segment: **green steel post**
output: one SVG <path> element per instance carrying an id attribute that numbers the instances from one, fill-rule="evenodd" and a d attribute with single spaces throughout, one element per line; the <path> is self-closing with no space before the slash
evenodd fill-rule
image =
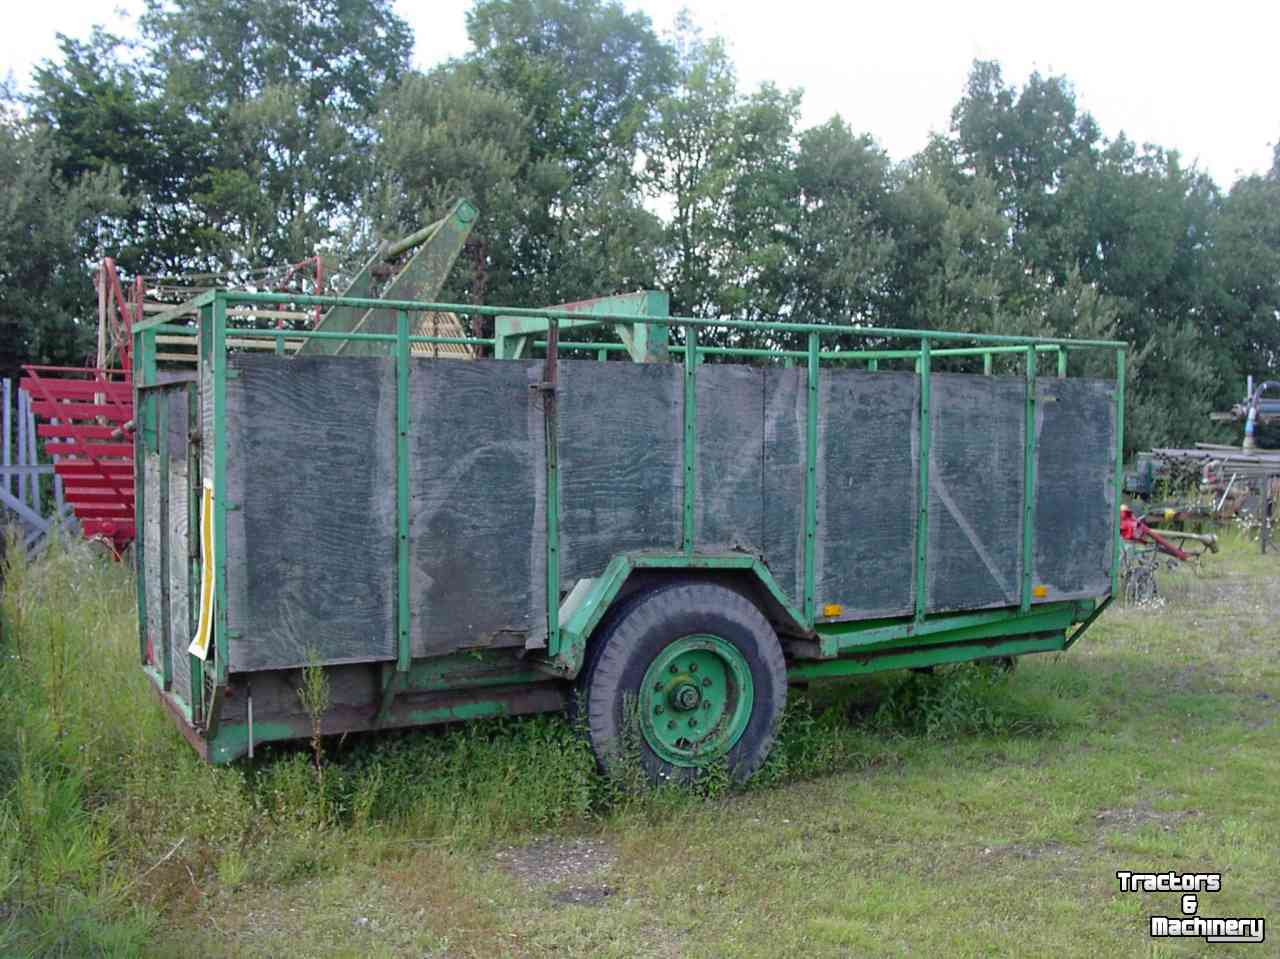
<path id="1" fill-rule="evenodd" d="M 192 519 L 188 529 L 189 546 L 187 592 L 188 597 L 198 597 L 200 593 L 199 549 L 194 530 L 198 530 L 201 505 L 200 450 L 198 445 L 187 443 L 188 482 L 187 487 L 187 516 Z M 181 654 L 187 656 L 190 664 L 191 714 L 194 722 L 202 721 L 204 714 L 203 660 L 187 651 L 187 644 L 183 643 Z M 188 406 L 187 413 L 188 431 L 200 422 L 199 392 L 198 383 L 187 389 Z M 193 603 L 189 602 L 186 619 L 186 630 L 189 637 L 194 635 L 199 613 L 197 600 Z"/>
<path id="2" fill-rule="evenodd" d="M 276 355 L 285 355 L 285 343 L 283 335 L 277 334 L 274 339 L 274 351 Z"/>
<path id="3" fill-rule="evenodd" d="M 1059 347 L 1057 353 L 1057 376 L 1064 379 L 1067 375 L 1067 352 L 1065 348 Z"/>
<path id="4" fill-rule="evenodd" d="M 227 535 L 227 505 L 226 399 L 228 354 L 226 348 L 226 301 L 222 292 L 216 292 L 212 306 L 210 348 L 212 369 L 214 446 L 212 452 L 214 493 L 214 559 L 217 570 L 215 591 L 214 636 L 216 658 L 216 683 L 225 686 L 228 670 L 228 603 L 227 582 L 228 560 Z"/>
<path id="5" fill-rule="evenodd" d="M 604 347 L 597 348 L 597 361 L 603 362 L 608 359 L 608 346 Z"/>
<path id="6" fill-rule="evenodd" d="M 870 372 L 874 372 L 878 370 L 878 359 L 873 357 L 867 361 L 867 370 Z"/>
<path id="7" fill-rule="evenodd" d="M 1123 486 L 1124 422 L 1125 406 L 1126 354 L 1124 348 L 1118 348 L 1116 352 L 1116 381 L 1115 410 L 1116 428 L 1115 465 L 1113 485 L 1115 502 L 1113 510 L 1114 516 L 1114 525 L 1111 576 L 1112 596 L 1119 595 L 1121 546 L 1120 525 L 1119 520 Z"/>
<path id="8" fill-rule="evenodd" d="M 1037 428 L 1036 419 L 1037 360 L 1034 348 L 1029 346 L 1026 353 L 1026 388 L 1024 427 L 1024 507 L 1022 537 L 1022 574 L 1020 608 L 1024 613 L 1030 609 L 1032 597 L 1036 467 L 1037 450 L 1036 433 Z"/>
<path id="9" fill-rule="evenodd" d="M 138 613 L 138 632 L 140 661 L 146 664 L 147 636 L 147 610 L 145 584 L 145 525 L 143 521 L 145 496 L 143 442 L 137 441 L 133 444 L 135 485 L 135 537 L 133 554 Z M 145 401 L 138 402 L 137 386 L 145 384 L 142 343 L 145 338 L 144 334 L 135 332 L 133 336 L 132 353 L 136 430 L 137 435 L 141 438 L 145 405 Z"/>
<path id="10" fill-rule="evenodd" d="M 813 332 L 808 335 L 806 426 L 805 522 L 804 557 L 804 599 L 803 614 L 807 623 L 812 623 L 816 616 L 815 558 L 817 516 L 817 501 L 816 465 L 818 440 L 819 364 L 819 333 Z"/>
<path id="11" fill-rule="evenodd" d="M 409 319 L 406 311 L 398 310 L 396 318 L 397 341 L 396 346 L 396 429 L 397 523 L 397 619 L 398 638 L 396 670 L 400 672 L 408 672 L 410 665 L 410 592 L 409 515 L 410 486 L 409 481 L 409 365 L 410 361 L 409 332 Z"/>
<path id="12" fill-rule="evenodd" d="M 696 416 L 696 375 L 698 351 L 698 337 L 696 327 L 686 327 L 686 349 L 684 353 L 683 476 L 682 548 L 685 553 L 692 553 L 694 548 L 694 526 L 695 516 L 697 427 Z"/>
<path id="13" fill-rule="evenodd" d="M 993 374 L 993 358 L 991 352 L 985 352 L 983 355 L 983 374 L 989 376 Z"/>
<path id="14" fill-rule="evenodd" d="M 546 473 L 546 518 L 546 584 L 547 652 L 552 659 L 560 653 L 559 607 L 560 601 L 559 552 L 558 546 L 559 520 L 558 489 L 558 404 L 557 400 L 559 320 L 550 319 L 547 332 L 547 350 L 543 387 Z"/>
<path id="15" fill-rule="evenodd" d="M 924 619 L 927 607 L 927 566 L 928 544 L 929 461 L 931 434 L 930 402 L 931 398 L 931 369 L 930 342 L 928 338 L 922 338 L 920 358 L 916 361 L 920 382 L 918 507 L 915 543 L 915 620 L 921 623 Z"/>

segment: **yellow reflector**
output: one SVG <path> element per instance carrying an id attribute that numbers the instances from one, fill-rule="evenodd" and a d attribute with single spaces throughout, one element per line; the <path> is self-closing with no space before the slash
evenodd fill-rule
<path id="1" fill-rule="evenodd" d="M 823 606 L 822 615 L 825 617 L 835 617 L 841 615 L 843 611 L 843 606 L 839 604 L 827 604 Z"/>
<path id="2" fill-rule="evenodd" d="M 1176 513 L 1175 509 L 1170 508 L 1166 508 L 1164 512 L 1164 516 L 1166 520 L 1171 520 L 1175 517 Z"/>
<path id="3" fill-rule="evenodd" d="M 1035 598 L 1043 598 L 1047 596 L 1047 587 L 1043 585 L 1037 585 L 1032 588 L 1032 593 Z"/>

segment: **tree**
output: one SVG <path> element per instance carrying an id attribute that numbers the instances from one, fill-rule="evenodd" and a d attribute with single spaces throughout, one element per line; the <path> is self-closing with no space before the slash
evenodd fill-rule
<path id="1" fill-rule="evenodd" d="M 80 365 L 93 353 L 95 338 L 95 295 L 90 272 L 85 267 L 85 255 L 92 246 L 97 226 L 107 217 L 121 212 L 125 205 L 110 171 L 89 173 L 70 185 L 60 173 L 68 159 L 49 130 L 41 124 L 18 119 L 10 112 L 0 118 L 0 377 L 16 376 L 22 362 Z"/>

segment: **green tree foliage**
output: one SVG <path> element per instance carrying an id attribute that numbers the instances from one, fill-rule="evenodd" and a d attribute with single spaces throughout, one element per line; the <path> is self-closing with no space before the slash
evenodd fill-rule
<path id="1" fill-rule="evenodd" d="M 38 123 L 23 121 L 7 112 L 0 116 L 0 378 L 17 376 L 22 362 L 81 365 L 95 348 L 95 325 L 87 320 L 82 304 L 93 297 L 92 278 L 84 266 L 84 253 L 92 246 L 98 227 L 124 206 L 111 172 L 92 171 L 70 186 L 60 173 L 69 160 L 47 128 Z"/>

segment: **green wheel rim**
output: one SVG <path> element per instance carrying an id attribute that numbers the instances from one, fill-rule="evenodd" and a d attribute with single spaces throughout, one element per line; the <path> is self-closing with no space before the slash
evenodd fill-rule
<path id="1" fill-rule="evenodd" d="M 749 665 L 736 646 L 717 636 L 697 633 L 674 640 L 657 655 L 644 674 L 638 699 L 640 724 L 645 741 L 658 757 L 674 766 L 697 767 L 709 765 L 729 752 L 743 735 L 752 714 L 754 695 Z"/>

